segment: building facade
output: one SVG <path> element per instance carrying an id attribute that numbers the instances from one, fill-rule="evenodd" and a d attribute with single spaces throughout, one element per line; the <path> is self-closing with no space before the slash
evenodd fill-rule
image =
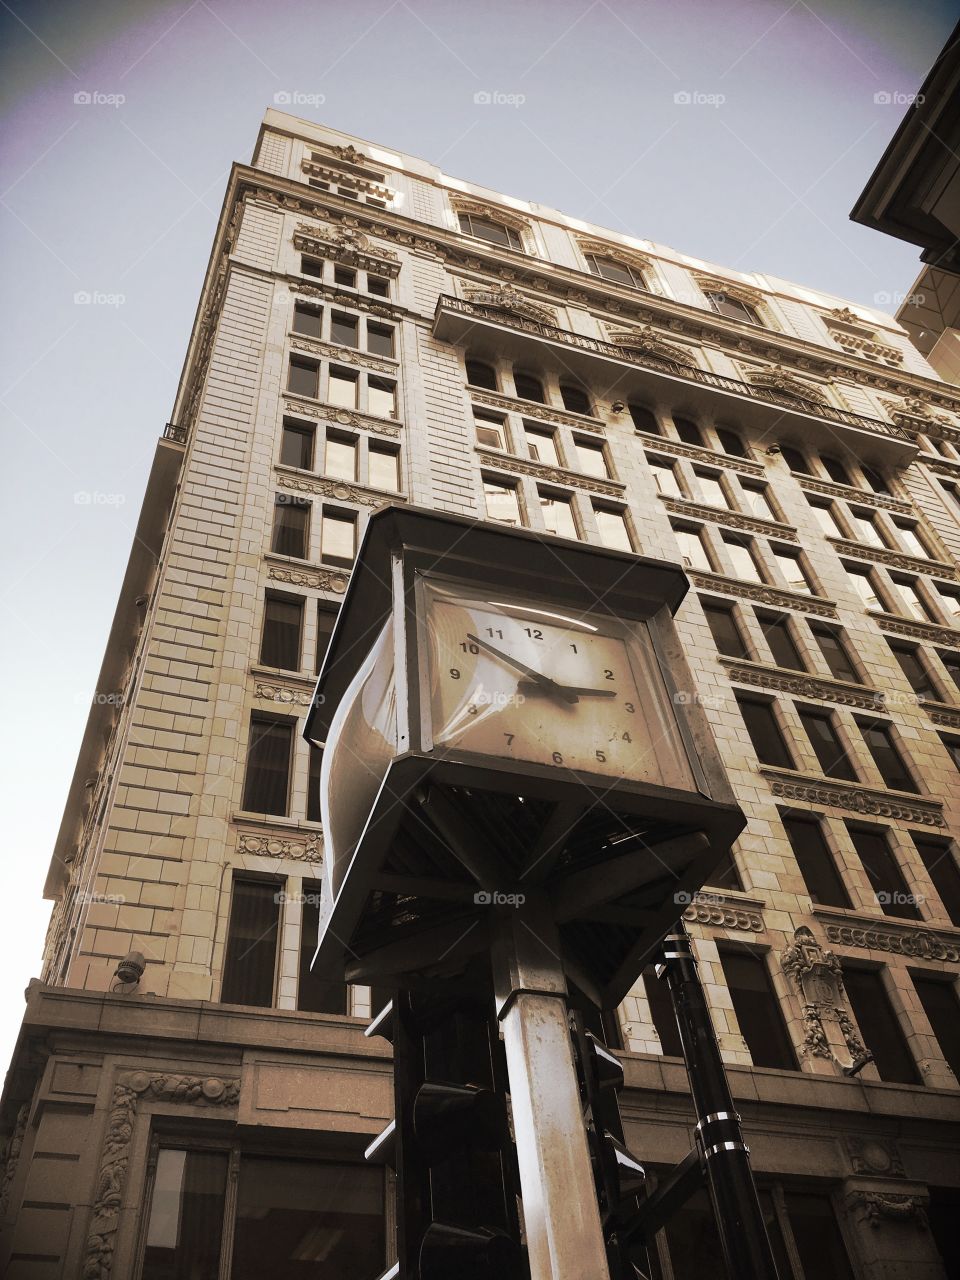
<path id="1" fill-rule="evenodd" d="M 56 907 L 3 1097 L 2 1264 L 10 1278 L 128 1280 L 378 1277 L 392 1261 L 390 1171 L 363 1165 L 362 1150 L 390 1116 L 389 1048 L 362 1035 L 378 993 L 327 985 L 310 973 L 324 842 L 318 814 L 318 760 L 298 732 L 367 515 L 385 502 L 408 502 L 683 562 L 692 584 L 677 621 L 703 702 L 749 825 L 713 884 L 679 907 L 693 935 L 718 1037 L 743 1120 L 783 1276 L 798 1280 L 958 1275 L 952 1221 L 960 1207 L 960 869 L 960 392 L 935 374 L 894 319 L 771 277 L 740 274 L 448 177 L 426 162 L 269 110 L 251 164 L 233 167 L 172 417 L 161 437 L 46 888 Z M 625 1057 L 627 1139 L 655 1180 L 691 1149 L 693 1120 L 675 1028 L 654 974 L 645 972 L 606 1030 Z M 656 1243 L 655 1274 L 680 1280 L 722 1267 L 705 1198 L 693 1200 Z"/>

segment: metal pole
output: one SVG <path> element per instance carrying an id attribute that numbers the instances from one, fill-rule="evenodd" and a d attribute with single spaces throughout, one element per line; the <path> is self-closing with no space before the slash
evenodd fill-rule
<path id="1" fill-rule="evenodd" d="M 742 1132 L 740 1116 L 736 1113 L 700 980 L 691 942 L 681 922 L 664 940 L 658 976 L 666 978 L 674 1006 L 696 1115 L 696 1138 L 702 1157 L 728 1274 L 738 1280 L 779 1280 Z"/>
<path id="2" fill-rule="evenodd" d="M 548 911 L 529 897 L 522 906 L 504 911 L 494 925 L 493 963 L 496 1006 L 504 1036 L 531 1280 L 610 1280 L 567 1016 L 566 988 L 556 927 Z"/>

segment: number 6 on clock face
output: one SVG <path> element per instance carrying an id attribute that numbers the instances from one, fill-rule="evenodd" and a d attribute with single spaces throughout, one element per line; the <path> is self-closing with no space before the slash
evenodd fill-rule
<path id="1" fill-rule="evenodd" d="M 678 788 L 697 788 L 649 630 L 644 622 L 629 623 L 600 612 L 582 613 L 556 605 L 424 579 L 421 583 L 430 664 L 421 688 L 434 748 L 454 748 L 460 751 Z"/>

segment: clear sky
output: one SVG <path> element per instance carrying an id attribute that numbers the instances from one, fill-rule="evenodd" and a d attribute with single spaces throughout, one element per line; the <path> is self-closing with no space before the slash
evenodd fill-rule
<path id="1" fill-rule="evenodd" d="M 918 272 L 918 250 L 849 223 L 847 214 L 948 34 L 957 13 L 950 0 L 655 0 L 498 0 L 487 4 L 428 0 L 135 0 L 0 0 L 2 134 L 0 216 L 4 273 L 0 404 L 5 440 L 2 623 L 7 665 L 3 749 L 8 828 L 0 853 L 0 1071 L 10 1058 L 29 978 L 37 974 L 49 906 L 39 896 L 96 679 L 156 438 L 168 418 L 231 161 L 249 161 L 263 111 L 272 104 L 439 164 L 446 172 L 740 270 L 768 273 L 892 311 Z"/>

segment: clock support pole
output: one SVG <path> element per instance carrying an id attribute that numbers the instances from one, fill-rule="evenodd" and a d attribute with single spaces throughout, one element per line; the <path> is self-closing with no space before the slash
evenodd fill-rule
<path id="1" fill-rule="evenodd" d="M 531 894 L 520 907 L 505 910 L 496 923 L 492 956 L 497 1016 L 503 1029 L 528 1250 L 532 1280 L 609 1280 L 605 1242 L 596 1197 L 585 1190 L 594 1187 L 568 1019 L 567 989 L 561 961 L 558 931 L 548 909 Z"/>

